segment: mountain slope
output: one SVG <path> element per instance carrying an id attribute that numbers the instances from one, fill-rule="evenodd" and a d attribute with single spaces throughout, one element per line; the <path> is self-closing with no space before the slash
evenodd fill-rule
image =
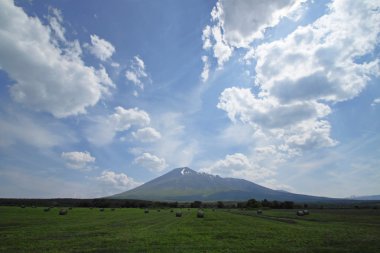
<path id="1" fill-rule="evenodd" d="M 380 195 L 369 195 L 365 196 L 353 196 L 348 199 L 357 200 L 372 200 L 370 201 L 380 200 Z"/>
<path id="2" fill-rule="evenodd" d="M 204 173 L 199 173 L 186 167 L 175 169 L 134 189 L 118 194 L 112 196 L 109 198 L 128 199 L 157 200 L 164 201 L 193 201 L 197 200 L 204 201 L 215 201 L 220 200 L 224 201 L 231 200 L 247 200 L 253 198 L 259 200 L 263 199 L 285 201 L 283 200 L 306 202 L 326 201 L 331 199 L 327 198 L 296 194 L 282 191 L 278 191 L 267 188 L 243 179 L 225 178 Z"/>

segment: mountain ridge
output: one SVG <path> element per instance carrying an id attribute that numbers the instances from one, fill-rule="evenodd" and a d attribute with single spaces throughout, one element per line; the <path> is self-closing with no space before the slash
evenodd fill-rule
<path id="1" fill-rule="evenodd" d="M 275 190 L 265 187 L 244 179 L 230 178 L 226 178 L 202 172 L 197 172 L 187 167 L 181 167 L 172 170 L 142 185 L 130 190 L 111 196 L 109 198 L 126 199 L 137 199 L 159 201 L 193 201 L 197 200 L 204 201 L 243 201 L 254 198 L 258 200 L 268 199 L 269 200 L 304 202 L 322 202 L 334 199 L 331 198 L 305 195 Z"/>

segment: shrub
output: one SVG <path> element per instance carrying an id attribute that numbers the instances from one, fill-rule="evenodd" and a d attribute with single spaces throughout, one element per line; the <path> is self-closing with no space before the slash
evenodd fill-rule
<path id="1" fill-rule="evenodd" d="M 182 212 L 176 212 L 176 217 L 182 217 Z"/>

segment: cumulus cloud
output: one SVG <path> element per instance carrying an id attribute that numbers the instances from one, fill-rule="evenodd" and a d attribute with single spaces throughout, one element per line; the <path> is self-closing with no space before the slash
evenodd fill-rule
<path id="1" fill-rule="evenodd" d="M 254 51 L 253 57 L 257 60 L 255 85 L 258 91 L 257 95 L 250 90 L 234 87 L 226 89 L 222 92 L 217 106 L 226 112 L 231 121 L 250 125 L 256 132 L 255 138 L 261 138 L 267 144 L 274 143 L 283 148 L 280 152 L 288 152 L 290 156 L 300 154 L 306 149 L 335 146 L 337 142 L 330 137 L 331 125 L 325 118 L 331 113 L 331 104 L 351 99 L 358 95 L 363 90 L 371 76 L 379 75 L 379 60 L 368 57 L 364 61 L 361 57 L 370 55 L 376 47 L 380 30 L 379 4 L 371 1 L 336 0 L 329 5 L 329 12 L 318 19 L 312 24 L 299 27 L 283 39 L 259 45 Z"/>
<path id="2" fill-rule="evenodd" d="M 139 166 L 146 168 L 152 171 L 156 171 L 159 172 L 165 169 L 167 166 L 165 159 L 161 158 L 158 157 L 149 153 L 144 153 L 134 159 L 134 163 L 138 165 Z"/>
<path id="3" fill-rule="evenodd" d="M 282 104 L 274 98 L 270 97 L 258 97 L 253 94 L 250 89 L 233 87 L 226 89 L 221 93 L 217 107 L 227 112 L 229 118 L 234 122 L 238 120 L 244 123 L 254 123 L 264 128 L 280 128 L 299 123 L 300 122 L 325 116 L 329 114 L 331 110 L 327 105 L 313 101 L 299 101 L 289 104 Z"/>
<path id="4" fill-rule="evenodd" d="M 379 3 L 375 1 L 336 0 L 329 5 L 329 13 L 323 16 L 313 23 L 303 27 L 299 27 L 285 38 L 280 40 L 258 46 L 254 54 L 257 60 L 256 71 L 257 75 L 256 84 L 260 86 L 263 94 L 269 94 L 276 97 L 283 103 L 302 100 L 321 100 L 335 102 L 351 99 L 361 92 L 372 75 L 379 75 L 379 59 L 358 61 L 358 59 L 372 52 L 377 44 L 380 27 L 376 24 L 380 23 Z"/>
<path id="5" fill-rule="evenodd" d="M 109 119 L 111 121 L 111 125 L 113 125 L 116 131 L 123 131 L 127 130 L 133 125 L 141 126 L 148 125 L 150 122 L 150 118 L 148 113 L 136 107 L 134 108 L 126 109 L 120 106 L 119 106 L 115 108 L 115 113 L 110 116 Z"/>
<path id="6" fill-rule="evenodd" d="M 108 170 L 104 170 L 99 177 L 96 177 L 96 180 L 116 190 L 128 190 L 136 187 L 140 185 L 142 183 L 137 182 L 132 178 L 123 173 L 117 173 L 113 171 Z"/>
<path id="7" fill-rule="evenodd" d="M 102 145 L 109 144 L 113 139 L 116 133 L 128 130 L 133 126 L 137 126 L 142 127 L 150 124 L 150 119 L 149 114 L 145 111 L 138 108 L 134 108 L 126 109 L 120 106 L 117 106 L 114 113 L 106 117 L 98 117 L 93 119 L 94 122 L 91 125 L 86 131 L 87 139 L 92 143 L 96 145 Z"/>
<path id="8" fill-rule="evenodd" d="M 379 104 L 380 104 L 380 98 L 376 98 L 376 100 L 375 98 L 371 104 L 371 106 L 375 106 Z"/>
<path id="9" fill-rule="evenodd" d="M 224 159 L 216 161 L 211 165 L 207 167 L 202 168 L 201 171 L 212 174 L 215 174 L 230 177 L 241 178 L 253 180 L 256 180 L 268 177 L 274 175 L 274 173 L 271 169 L 267 168 L 261 167 L 254 163 L 245 155 L 241 153 L 236 153 L 231 155 L 227 155 Z"/>
<path id="10" fill-rule="evenodd" d="M 146 73 L 145 64 L 143 60 L 138 56 L 135 56 L 131 62 L 131 64 L 125 74 L 126 78 L 135 85 L 139 87 L 140 89 L 144 89 L 144 81 L 148 78 L 148 74 Z"/>
<path id="11" fill-rule="evenodd" d="M 298 12 L 304 0 L 272 0 L 268 1 L 252 0 L 239 0 L 233 1 L 223 0 L 219 0 L 211 11 L 211 25 L 205 26 L 202 33 L 203 49 L 212 51 L 213 55 L 217 62 L 219 70 L 229 59 L 235 48 L 250 48 L 250 45 L 254 40 L 263 38 L 265 30 L 270 27 L 276 26 L 282 18 L 291 16 Z M 203 80 L 208 79 L 203 77 L 208 74 L 209 66 L 209 62 L 204 62 L 204 67 L 201 76 Z"/>
<path id="12" fill-rule="evenodd" d="M 87 107 L 95 105 L 110 88 L 110 83 L 99 77 L 96 69 L 86 66 L 80 58 L 80 47 L 77 41 L 67 43 L 61 48 L 54 42 L 56 37 L 64 37 L 63 30 L 59 33 L 59 28 L 54 28 L 54 34 L 49 27 L 43 25 L 38 18 L 30 17 L 20 8 L 15 6 L 12 1 L 0 1 L 0 68 L 6 72 L 15 83 L 10 88 L 11 95 L 14 100 L 36 110 L 49 112 L 56 117 L 61 118 L 86 112 Z M 59 16 L 54 16 L 57 21 L 59 21 Z"/>
<path id="13" fill-rule="evenodd" d="M 70 168 L 78 170 L 85 171 L 91 170 L 91 168 L 87 165 L 94 162 L 95 162 L 95 157 L 91 156 L 90 152 L 85 151 L 85 152 L 74 151 L 72 152 L 62 152 L 61 157 L 66 161 L 66 165 Z"/>
<path id="14" fill-rule="evenodd" d="M 132 136 L 137 140 L 141 141 L 142 142 L 152 142 L 156 141 L 161 138 L 161 134 L 155 129 L 151 127 L 147 127 L 145 128 L 139 129 L 135 132 L 132 132 Z"/>
<path id="15" fill-rule="evenodd" d="M 105 61 L 111 58 L 115 50 L 114 46 L 109 42 L 104 39 L 101 38 L 94 34 L 95 35 L 91 35 L 90 34 L 91 44 L 87 44 L 87 43 L 84 45 L 90 52 L 92 54 L 96 57 L 102 61 Z"/>
<path id="16" fill-rule="evenodd" d="M 252 0 L 240 0 L 236 1 L 220 0 L 214 9 L 212 14 L 213 18 L 219 21 L 224 33 L 223 34 L 224 39 L 230 46 L 237 47 L 248 47 L 251 42 L 256 39 L 262 38 L 266 29 L 277 25 L 281 19 L 290 15 L 295 11 L 298 10 L 304 0 L 272 0 L 268 1 Z"/>

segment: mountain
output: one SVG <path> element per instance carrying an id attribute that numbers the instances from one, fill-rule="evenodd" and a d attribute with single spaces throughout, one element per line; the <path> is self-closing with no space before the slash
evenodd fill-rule
<path id="1" fill-rule="evenodd" d="M 366 196 L 352 196 L 348 199 L 357 200 L 380 200 L 380 195 L 370 195 Z"/>
<path id="2" fill-rule="evenodd" d="M 254 198 L 258 200 L 266 199 L 269 200 L 304 202 L 325 202 L 333 199 L 328 198 L 304 195 L 289 193 L 289 192 L 273 190 L 243 179 L 225 178 L 205 173 L 200 173 L 186 167 L 175 169 L 134 189 L 118 194 L 112 196 L 109 198 L 126 199 L 134 199 L 164 201 L 193 201 L 197 200 L 202 201 L 241 201 Z"/>

